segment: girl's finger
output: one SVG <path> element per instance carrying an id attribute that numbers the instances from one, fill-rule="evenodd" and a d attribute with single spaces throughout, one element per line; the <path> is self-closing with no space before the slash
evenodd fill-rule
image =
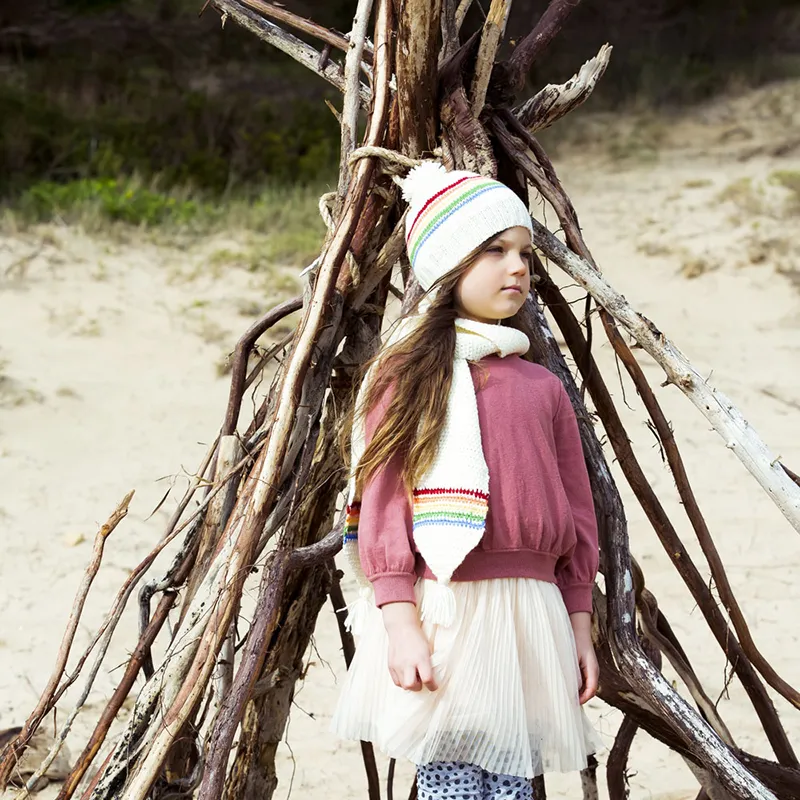
<path id="1" fill-rule="evenodd" d="M 587 696 L 587 691 L 589 683 L 588 678 L 588 673 L 584 658 L 579 658 L 579 664 L 581 679 L 581 683 L 579 691 L 579 704 L 583 705 L 589 699 Z"/>
<path id="2" fill-rule="evenodd" d="M 591 668 L 589 664 L 582 660 L 580 665 L 582 678 L 582 685 L 579 699 L 581 706 L 595 696 L 598 686 L 598 672 L 597 668 Z"/>
<path id="3" fill-rule="evenodd" d="M 403 671 L 403 678 L 402 685 L 405 690 L 418 691 L 422 688 L 417 673 L 416 667 L 413 665 L 407 665 Z"/>
<path id="4" fill-rule="evenodd" d="M 439 688 L 435 678 L 430 658 L 419 663 L 417 667 L 418 673 L 422 684 L 431 691 L 435 691 Z"/>
<path id="5" fill-rule="evenodd" d="M 592 668 L 587 670 L 586 691 L 587 696 L 586 701 L 592 699 L 597 693 L 599 686 L 599 667 L 595 662 L 592 666 Z"/>
<path id="6" fill-rule="evenodd" d="M 398 675 L 394 668 L 390 667 L 389 669 L 390 675 L 395 686 L 400 687 L 401 685 Z"/>

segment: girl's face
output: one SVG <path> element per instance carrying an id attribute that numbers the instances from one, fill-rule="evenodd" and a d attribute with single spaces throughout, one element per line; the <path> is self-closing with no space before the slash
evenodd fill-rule
<path id="1" fill-rule="evenodd" d="M 463 317 L 477 321 L 491 323 L 511 317 L 520 310 L 530 291 L 532 254 L 531 236 L 527 228 L 519 226 L 507 229 L 492 240 L 477 259 L 460 278 L 455 289 L 455 303 Z"/>

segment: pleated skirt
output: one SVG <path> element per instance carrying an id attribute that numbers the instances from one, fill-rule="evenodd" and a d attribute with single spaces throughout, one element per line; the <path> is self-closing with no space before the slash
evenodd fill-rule
<path id="1" fill-rule="evenodd" d="M 456 595 L 457 616 L 453 625 L 447 628 L 422 622 L 422 629 L 431 646 L 433 666 L 439 689 L 414 692 L 395 686 L 388 671 L 388 640 L 380 612 L 369 615 L 342 688 L 330 729 L 341 738 L 370 741 L 388 756 L 423 764 L 438 761 L 460 761 L 477 765 L 490 772 L 530 778 L 542 773 L 583 770 L 598 741 L 578 701 L 580 678 L 576 650 L 568 614 L 556 585 L 530 578 L 502 578 L 449 584 Z M 419 579 L 416 585 L 418 608 L 430 580 Z"/>

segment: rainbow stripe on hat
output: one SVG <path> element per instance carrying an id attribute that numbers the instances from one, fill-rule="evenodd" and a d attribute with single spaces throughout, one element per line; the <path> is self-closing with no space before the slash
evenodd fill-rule
<path id="1" fill-rule="evenodd" d="M 477 175 L 470 175 L 460 178 L 431 196 L 422 206 L 407 231 L 406 241 L 410 262 L 414 264 L 421 250 L 438 228 L 444 225 L 454 214 L 487 192 L 495 190 L 509 191 L 504 185 L 492 179 Z"/>

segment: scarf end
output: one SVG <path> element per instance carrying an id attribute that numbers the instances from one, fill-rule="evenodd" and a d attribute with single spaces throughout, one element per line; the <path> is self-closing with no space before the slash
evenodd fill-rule
<path id="1" fill-rule="evenodd" d="M 359 590 L 359 596 L 356 600 L 349 604 L 342 610 L 347 612 L 344 622 L 345 629 L 355 636 L 360 636 L 363 634 L 370 617 L 378 610 L 374 603 L 374 593 L 371 587 L 364 587 Z"/>
<path id="2" fill-rule="evenodd" d="M 455 622 L 456 612 L 456 602 L 454 593 L 447 583 L 437 581 L 426 584 L 420 610 L 420 620 L 447 628 Z"/>

